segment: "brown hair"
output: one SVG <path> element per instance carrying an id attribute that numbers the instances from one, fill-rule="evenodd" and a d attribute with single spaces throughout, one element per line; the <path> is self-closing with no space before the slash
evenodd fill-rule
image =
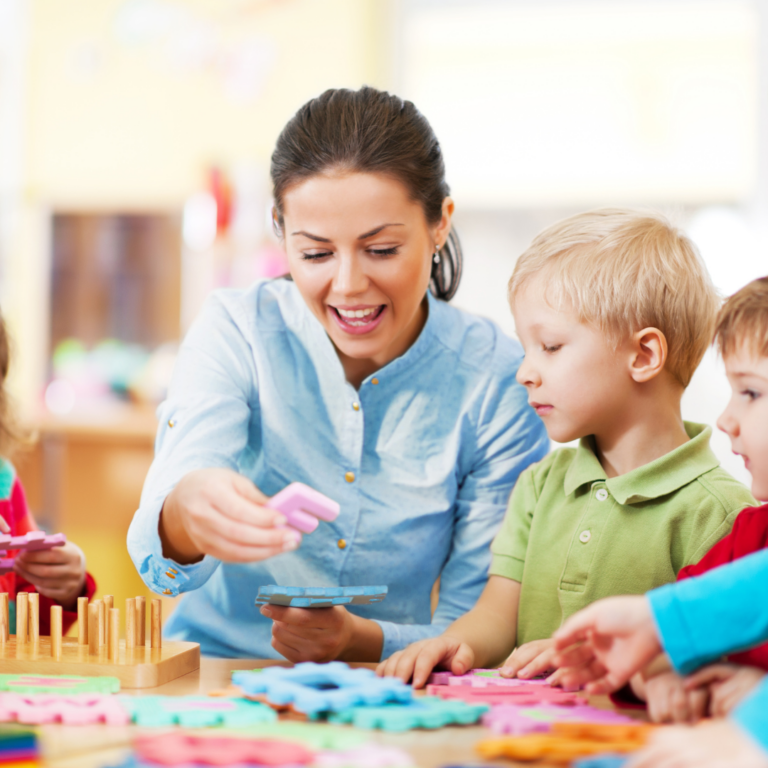
<path id="1" fill-rule="evenodd" d="M 8 375 L 10 359 L 10 342 L 2 315 L 0 315 L 0 457 L 10 458 L 13 454 L 28 438 L 27 434 L 20 428 L 13 412 L 12 403 L 6 389 L 6 380 Z"/>
<path id="2" fill-rule="evenodd" d="M 508 298 L 513 309 L 516 295 L 535 275 L 546 274 L 546 299 L 558 308 L 564 305 L 573 310 L 581 321 L 597 326 L 615 345 L 624 337 L 650 325 L 664 332 L 669 348 L 667 368 L 684 387 L 688 385 L 711 340 L 720 301 L 704 264 L 691 240 L 658 213 L 630 209 L 606 208 L 579 214 L 556 223 L 539 234 L 528 249 L 518 260 L 508 286 Z"/>
<path id="3" fill-rule="evenodd" d="M 365 85 L 360 90 L 330 89 L 303 105 L 286 125 L 278 138 L 271 161 L 276 229 L 282 233 L 284 194 L 288 188 L 313 176 L 334 169 L 385 174 L 402 182 L 413 200 L 421 204 L 428 223 L 433 224 L 441 220 L 443 200 L 451 193 L 445 178 L 444 160 L 439 143 L 429 123 L 412 103 Z M 452 231 L 433 265 L 430 289 L 437 297 L 448 301 L 455 293 L 460 282 L 462 255 L 458 237 Z"/>
<path id="4" fill-rule="evenodd" d="M 715 334 L 715 340 L 720 354 L 724 357 L 735 352 L 745 343 L 750 352 L 756 355 L 768 357 L 768 277 L 763 277 L 751 282 L 727 299 L 719 314 Z"/>

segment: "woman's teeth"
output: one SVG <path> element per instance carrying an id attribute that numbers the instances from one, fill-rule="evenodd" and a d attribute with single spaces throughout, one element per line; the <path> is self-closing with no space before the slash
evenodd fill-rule
<path id="1" fill-rule="evenodd" d="M 358 310 L 347 310 L 337 309 L 340 315 L 345 318 L 362 318 L 367 316 L 375 312 L 379 307 L 375 307 L 373 308 L 364 309 Z"/>

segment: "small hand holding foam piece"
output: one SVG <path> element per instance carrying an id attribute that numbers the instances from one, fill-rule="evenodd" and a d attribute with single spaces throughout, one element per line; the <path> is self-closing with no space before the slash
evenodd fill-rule
<path id="1" fill-rule="evenodd" d="M 85 557 L 81 549 L 70 541 L 54 548 L 37 550 L 33 549 L 21 551 L 15 560 L 14 572 L 34 586 L 40 594 L 55 601 L 67 609 L 73 609 L 82 592 L 86 577 Z"/>
<path id="2" fill-rule="evenodd" d="M 650 719 L 654 722 L 661 723 L 695 723 L 706 715 L 709 701 L 709 692 L 705 686 L 687 687 L 685 679 L 674 671 L 666 670 L 645 680 L 645 695 Z"/>
<path id="3" fill-rule="evenodd" d="M 683 685 L 687 691 L 693 691 L 700 690 L 702 686 L 708 688 L 710 702 L 709 707 L 709 714 L 713 717 L 725 717 L 760 683 L 765 676 L 765 672 L 761 669 L 754 667 L 723 663 L 706 666 L 683 680 Z"/>
<path id="4" fill-rule="evenodd" d="M 502 666 L 500 670 L 501 676 L 507 678 L 517 677 L 523 679 L 530 679 L 549 672 L 554 672 L 557 667 L 554 661 L 557 653 L 554 639 L 543 639 L 527 643 L 515 649 Z"/>
<path id="5" fill-rule="evenodd" d="M 720 720 L 693 728 L 680 726 L 658 729 L 652 737 L 648 746 L 636 754 L 626 763 L 625 768 L 768 768 L 768 755 L 739 728 L 728 720 Z"/>
<path id="6" fill-rule="evenodd" d="M 553 636 L 558 653 L 554 660 L 556 665 L 568 669 L 559 669 L 550 680 L 557 676 L 557 681 L 565 687 L 572 688 L 585 685 L 588 692 L 594 694 L 610 693 L 622 687 L 634 673 L 640 670 L 660 653 L 661 649 L 649 602 L 644 596 L 606 598 L 594 603 L 569 618 Z"/>
<path id="7" fill-rule="evenodd" d="M 423 688 L 427 682 L 433 669 L 437 667 L 450 670 L 454 675 L 462 675 L 472 669 L 474 664 L 474 652 L 469 645 L 449 635 L 443 635 L 416 642 L 397 652 L 379 664 L 376 670 L 376 675 L 397 677 L 406 683 L 413 678 L 413 688 Z"/>

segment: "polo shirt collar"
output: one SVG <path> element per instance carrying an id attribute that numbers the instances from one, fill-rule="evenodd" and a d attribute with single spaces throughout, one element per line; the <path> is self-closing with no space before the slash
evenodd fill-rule
<path id="1" fill-rule="evenodd" d="M 632 504 L 658 498 L 676 491 L 707 472 L 719 466 L 719 462 L 709 446 L 712 429 L 708 426 L 691 422 L 684 422 L 689 441 L 663 456 L 626 474 L 608 479 L 605 472 L 596 455 L 592 435 L 581 439 L 574 458 L 565 475 L 564 488 L 566 495 L 570 495 L 583 485 L 603 481 L 611 495 L 619 504 Z"/>

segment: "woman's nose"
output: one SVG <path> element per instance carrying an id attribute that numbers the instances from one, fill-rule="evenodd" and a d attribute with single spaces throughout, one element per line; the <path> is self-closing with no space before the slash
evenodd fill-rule
<path id="1" fill-rule="evenodd" d="M 354 254 L 341 254 L 337 262 L 338 266 L 336 272 L 334 280 L 334 289 L 337 294 L 352 295 L 362 293 L 367 289 L 368 281 L 359 258 Z"/>

